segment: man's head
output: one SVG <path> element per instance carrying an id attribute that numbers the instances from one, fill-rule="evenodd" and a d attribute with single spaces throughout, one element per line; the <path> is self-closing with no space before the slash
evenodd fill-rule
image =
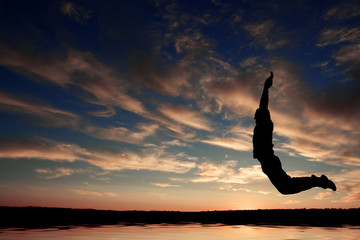
<path id="1" fill-rule="evenodd" d="M 270 114 L 269 110 L 265 109 L 262 109 L 260 108 L 256 110 L 254 118 L 257 124 L 258 123 L 259 123 L 267 121 L 270 119 Z"/>

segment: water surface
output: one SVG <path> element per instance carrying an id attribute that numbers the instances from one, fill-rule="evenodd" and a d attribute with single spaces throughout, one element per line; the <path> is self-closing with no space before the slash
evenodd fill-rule
<path id="1" fill-rule="evenodd" d="M 351 226 L 331 228 L 327 227 L 312 227 L 274 226 L 260 226 L 238 225 L 207 225 L 195 224 L 173 225 L 158 225 L 129 226 L 119 225 L 107 225 L 94 227 L 75 227 L 59 229 L 55 228 L 35 229 L 4 229 L 0 230 L 0 239 L 36 240 L 55 239 L 80 239 L 93 240 L 97 239 L 112 240 L 122 239 L 141 240 L 151 239 L 162 240 L 178 240 L 182 239 L 211 240 L 235 240 L 253 239 L 260 240 L 264 239 L 285 240 L 308 240 L 306 239 L 337 240 L 341 239 L 348 240 L 356 240 L 360 239 L 360 228 Z"/>

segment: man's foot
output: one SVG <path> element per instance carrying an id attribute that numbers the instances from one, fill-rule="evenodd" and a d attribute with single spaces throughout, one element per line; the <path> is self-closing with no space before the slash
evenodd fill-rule
<path id="1" fill-rule="evenodd" d="M 321 187 L 325 189 L 328 188 L 333 189 L 331 190 L 336 191 L 336 185 L 324 175 L 321 175 L 320 179 L 319 177 L 320 187 Z"/>

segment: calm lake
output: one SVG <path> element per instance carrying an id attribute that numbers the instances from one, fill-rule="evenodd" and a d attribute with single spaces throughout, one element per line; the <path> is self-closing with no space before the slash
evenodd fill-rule
<path id="1" fill-rule="evenodd" d="M 206 240 L 236 240 L 254 239 L 259 240 L 264 239 L 285 240 L 306 240 L 310 239 L 333 240 L 337 240 L 341 239 L 348 240 L 356 240 L 360 239 L 360 227 L 356 226 L 338 227 L 334 228 L 326 227 L 310 227 L 306 226 L 302 227 L 284 226 L 273 226 L 225 225 L 215 225 L 186 224 L 182 225 L 156 225 L 134 226 L 112 225 L 107 225 L 95 227 L 74 227 L 66 229 L 57 229 L 53 228 L 39 229 L 0 229 L 0 239 L 23 239 L 30 240 L 34 239 L 38 240 L 53 239 L 82 239 L 91 240 L 95 239 L 114 240 L 118 239 L 135 240 L 155 239 L 158 240 L 183 240 L 187 239 Z"/>

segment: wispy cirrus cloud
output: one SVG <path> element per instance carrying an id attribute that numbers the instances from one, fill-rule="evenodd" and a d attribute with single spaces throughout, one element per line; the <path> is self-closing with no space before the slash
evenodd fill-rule
<path id="1" fill-rule="evenodd" d="M 316 46 L 323 47 L 329 45 L 338 44 L 344 42 L 356 42 L 360 41 L 360 28 L 358 27 L 353 28 L 349 28 L 343 27 L 345 28 L 327 29 L 325 30 L 321 33 L 319 42 Z"/>
<path id="2" fill-rule="evenodd" d="M 211 131 L 212 129 L 210 120 L 209 120 L 203 116 L 202 116 L 201 112 L 195 111 L 196 110 L 191 110 L 181 105 L 173 106 L 166 104 L 164 104 L 160 106 L 159 111 L 160 112 L 164 115 L 173 120 L 190 127 L 201 130 Z"/>
<path id="3" fill-rule="evenodd" d="M 360 182 L 358 181 L 358 177 L 360 173 L 360 169 L 353 169 L 345 170 L 345 169 L 337 174 L 333 174 L 332 177 L 334 181 L 337 184 L 338 188 L 337 192 L 341 197 L 336 198 L 332 201 L 343 203 L 358 202 L 360 199 Z M 326 196 L 319 195 L 315 197 L 318 197 L 319 199 L 327 197 L 332 197 L 330 196 L 324 195 Z"/>
<path id="4" fill-rule="evenodd" d="M 263 195 L 268 195 L 270 192 L 265 191 L 261 190 L 253 190 L 248 188 L 240 187 L 238 186 L 240 185 L 230 184 L 225 184 L 218 188 L 221 190 L 230 191 L 234 192 L 243 191 L 249 193 L 255 193 Z"/>
<path id="5" fill-rule="evenodd" d="M 154 149 L 150 150 L 146 150 L 141 153 L 127 152 L 115 153 L 108 153 L 96 152 L 92 153 L 93 156 L 85 160 L 91 164 L 99 167 L 106 170 L 121 170 L 125 169 L 142 170 L 162 171 L 166 172 L 185 173 L 189 171 L 195 167 L 196 163 L 189 161 L 182 161 L 177 159 L 176 156 L 167 153 L 162 149 Z"/>
<path id="6" fill-rule="evenodd" d="M 93 126 L 94 125 L 89 125 L 81 130 L 79 130 L 93 137 L 100 139 L 107 140 L 111 140 L 121 142 L 133 143 L 134 144 L 142 142 L 145 138 L 154 134 L 159 127 L 158 124 L 150 123 L 139 123 L 135 126 L 136 130 L 132 131 L 127 128 L 123 127 L 110 127 L 106 128 Z"/>
<path id="7" fill-rule="evenodd" d="M 84 157 L 90 153 L 87 150 L 76 145 L 70 144 L 60 143 L 56 143 L 50 140 L 41 138 L 35 139 L 21 139 L 4 141 L 4 140 L 1 141 L 0 150 L 0 158 L 10 158 L 17 159 L 15 158 L 36 159 L 44 159 L 54 161 L 64 161 L 73 162 L 80 159 L 82 155 Z"/>
<path id="8" fill-rule="evenodd" d="M 159 59 L 142 52 L 137 51 L 130 54 L 130 67 L 129 73 L 134 80 L 139 84 L 141 84 L 159 93 L 172 96 L 179 96 L 183 92 L 186 87 L 190 85 L 190 79 L 192 70 L 187 61 L 181 61 L 177 62 L 174 66 L 158 66 Z"/>
<path id="9" fill-rule="evenodd" d="M 341 20 L 350 18 L 360 16 L 360 7 L 356 1 L 351 1 L 347 2 L 343 2 L 332 8 L 327 11 L 324 16 L 325 19 L 329 19 L 333 18 L 337 20 Z"/>
<path id="10" fill-rule="evenodd" d="M 181 123 L 162 115 L 163 114 L 153 114 L 148 118 L 156 122 L 165 129 L 166 129 L 167 134 L 177 139 L 183 140 L 185 141 L 190 140 L 196 137 L 196 132 L 194 128 L 190 128 L 187 126 Z"/>
<path id="11" fill-rule="evenodd" d="M 196 177 L 191 180 L 193 182 L 213 182 L 235 184 L 247 184 L 251 182 L 261 180 L 265 180 L 266 178 L 261 169 L 260 165 L 256 165 L 248 167 L 236 168 L 236 161 L 230 160 L 220 164 L 208 162 L 204 162 L 198 165 L 198 173 L 199 177 Z"/>
<path id="12" fill-rule="evenodd" d="M 358 80 L 359 75 L 360 75 L 358 70 L 360 65 L 360 62 L 358 57 L 357 57 L 360 52 L 360 36 L 359 39 L 357 43 L 346 46 L 341 47 L 334 55 L 334 58 L 337 66 L 340 66 L 344 68 L 344 72 L 348 75 L 349 80 L 354 82 L 355 80 L 355 86 L 352 90 L 350 97 L 358 98 L 357 97 L 357 92 L 360 87 L 360 84 Z"/>
<path id="13" fill-rule="evenodd" d="M 118 193 L 112 192 L 103 192 L 95 191 L 80 189 L 67 189 L 70 191 L 80 195 L 85 195 L 99 197 L 118 197 L 119 195 Z"/>
<path id="14" fill-rule="evenodd" d="M 175 39 L 175 48 L 177 52 L 179 54 L 185 51 L 188 52 L 205 50 L 211 48 L 212 44 L 208 41 L 206 39 L 201 33 L 196 33 L 191 36 L 187 35 L 182 35 Z"/>
<path id="15" fill-rule="evenodd" d="M 66 57 L 62 58 L 59 56 L 51 58 L 41 57 L 26 53 L 19 50 L 15 50 L 1 44 L 0 49 L 0 64 L 6 66 L 31 77 L 37 76 L 43 80 L 51 82 L 62 87 L 73 85 L 77 86 L 89 93 L 91 95 L 84 99 L 88 102 L 106 107 L 111 109 L 115 106 L 137 114 L 145 114 L 148 112 L 141 102 L 127 93 L 127 89 L 128 83 L 121 78 L 115 70 L 99 61 L 91 54 L 87 52 L 81 52 L 73 50 L 69 50 Z"/>
<path id="16" fill-rule="evenodd" d="M 67 111 L 58 109 L 49 105 L 37 103 L 32 102 L 27 100 L 23 100 L 10 95 L 0 91 L 0 109 L 12 112 L 30 115 L 36 118 L 38 122 L 44 125 L 59 127 L 62 126 L 72 127 L 76 126 L 81 119 L 80 115 Z"/>
<path id="17" fill-rule="evenodd" d="M 240 62 L 240 66 L 245 69 L 249 68 L 249 67 L 253 66 L 257 63 L 258 59 L 258 57 L 249 57 Z"/>
<path id="18" fill-rule="evenodd" d="M 167 141 L 162 143 L 166 146 L 176 146 L 185 147 L 189 146 L 187 143 L 180 141 L 177 139 L 169 141 Z"/>
<path id="19" fill-rule="evenodd" d="M 3 141 L 0 147 L 0 158 L 11 158 L 15 159 L 19 158 L 26 159 L 41 159 L 55 161 L 66 161 L 71 162 L 78 161 L 82 161 L 105 170 L 121 170 L 125 169 L 140 170 L 162 171 L 166 172 L 185 173 L 196 167 L 196 163 L 192 161 L 183 161 L 178 159 L 177 157 L 165 152 L 163 148 L 158 148 L 144 149 L 143 152 L 138 153 L 127 151 L 117 152 L 115 153 L 82 148 L 74 144 L 59 143 L 45 139 L 25 139 L 27 140 L 7 141 Z"/>
<path id="20" fill-rule="evenodd" d="M 246 140 L 237 138 L 212 138 L 214 139 L 202 140 L 201 141 L 201 142 L 206 143 L 212 145 L 218 146 L 235 150 L 240 151 L 250 151 L 252 150 L 252 146 L 251 141 Z"/>
<path id="21" fill-rule="evenodd" d="M 354 82 L 355 87 L 354 87 L 352 92 L 349 91 L 351 97 L 355 97 L 357 95 L 356 93 L 360 87 L 360 83 L 358 81 L 360 75 L 358 69 L 360 65 L 360 61 L 357 57 L 360 51 L 360 28 L 358 27 L 348 28 L 350 27 L 341 27 L 335 28 L 325 29 L 321 34 L 317 47 L 324 47 L 330 45 L 334 45 L 338 48 L 332 56 L 336 63 L 336 66 L 342 68 L 342 73 L 348 77 L 344 79 L 343 78 L 342 82 L 350 81 Z"/>
<path id="22" fill-rule="evenodd" d="M 89 111 L 88 114 L 100 117 L 113 117 L 116 113 L 115 109 L 118 107 L 146 118 L 154 121 L 172 131 L 181 139 L 186 139 L 193 138 L 197 133 L 184 128 L 184 126 L 192 128 L 196 130 L 212 130 L 211 122 L 203 116 L 195 111 L 178 106 L 171 107 L 164 105 L 159 106 L 160 113 L 171 120 L 167 119 L 155 112 L 151 112 L 146 109 L 144 102 L 127 93 L 134 87 L 125 79 L 119 77 L 120 73 L 112 68 L 98 61 L 91 53 L 69 50 L 64 58 L 53 58 L 47 59 L 44 57 L 36 56 L 2 45 L 0 51 L 4 53 L 0 59 L 0 64 L 8 67 L 23 74 L 28 75 L 32 78 L 35 76 L 44 81 L 48 81 L 64 88 L 71 85 L 79 87 L 87 93 L 78 96 L 89 103 L 106 108 L 103 110 L 93 111 Z M 177 73 L 182 72 L 187 75 L 189 71 L 186 70 L 191 64 L 186 61 L 179 61 L 179 64 L 169 69 L 169 74 L 162 75 L 149 63 L 145 63 L 146 68 L 150 69 L 152 74 L 144 74 L 138 77 L 147 83 L 147 75 L 160 80 L 154 82 L 153 89 L 161 93 L 164 90 L 168 94 L 177 96 L 181 91 L 181 86 L 192 88 L 188 85 L 189 77 Z M 128 142 L 137 142 L 133 137 L 140 135 L 146 131 L 141 131 L 130 133 L 124 128 L 100 129 L 94 126 L 84 127 L 86 134 L 100 136 L 112 140 L 119 140 L 122 136 L 131 135 Z M 143 73 L 145 71 L 135 71 Z M 155 106 L 160 103 L 154 103 Z M 200 91 L 204 91 L 197 87 Z M 189 93 L 192 91 L 184 91 Z M 183 114 L 182 118 L 179 114 Z M 178 71 L 180 67 L 182 70 Z"/>
<path id="23" fill-rule="evenodd" d="M 2 92 L 0 92 L 0 109 L 16 113 L 29 115 L 36 120 L 36 123 L 47 126 L 56 127 L 68 127 L 75 131 L 82 132 L 88 135 L 99 139 L 110 140 L 121 142 L 133 143 L 133 144 L 141 142 L 147 137 L 153 135 L 159 127 L 158 124 L 150 123 L 140 123 L 136 124 L 134 131 L 124 127 L 111 127 L 105 128 L 96 126 L 92 124 L 82 121 L 82 117 L 76 114 L 63 110 L 55 108 L 49 105 L 37 103 L 33 101 L 19 99 Z"/>
<path id="24" fill-rule="evenodd" d="M 196 161 L 200 158 L 193 156 L 191 156 L 185 153 L 185 152 L 181 152 L 176 154 L 177 157 L 186 159 L 192 161 Z"/>
<path id="25" fill-rule="evenodd" d="M 239 125 L 232 126 L 226 129 L 222 129 L 222 133 L 223 137 L 222 138 L 216 137 L 211 137 L 211 136 L 207 139 L 201 140 L 201 142 L 206 143 L 212 145 L 218 146 L 235 150 L 240 151 L 251 151 L 252 149 L 252 141 L 253 129 L 244 127 L 239 124 Z"/>
<path id="26" fill-rule="evenodd" d="M 66 62 L 70 67 L 68 72 L 71 83 L 82 88 L 93 95 L 96 99 L 88 98 L 86 100 L 92 103 L 110 107 L 117 106 L 140 115 L 147 113 L 147 111 L 141 101 L 127 94 L 128 82 L 121 78 L 115 70 L 97 60 L 94 56 L 89 53 L 85 53 L 74 51 L 70 51 Z"/>
<path id="27" fill-rule="evenodd" d="M 256 88 L 258 82 L 255 82 L 254 79 L 258 79 L 255 74 L 250 74 L 246 73 L 244 74 L 239 74 L 239 76 L 227 79 L 222 82 L 216 82 L 212 83 L 207 86 L 207 91 L 210 95 L 218 100 L 222 107 L 226 107 L 235 112 L 247 116 L 252 115 L 258 106 L 258 100 L 254 94 L 254 88 Z"/>
<path id="28" fill-rule="evenodd" d="M 85 7 L 79 6 L 79 5 L 72 2 L 65 2 L 65 0 L 62 4 L 61 8 L 61 12 L 66 15 L 70 17 L 77 22 L 84 24 L 88 20 L 91 18 L 91 11 L 84 8 Z"/>
<path id="29" fill-rule="evenodd" d="M 151 183 L 152 185 L 163 188 L 175 188 L 182 187 L 184 186 L 172 184 L 166 183 Z"/>
<path id="30" fill-rule="evenodd" d="M 165 37 L 169 43 L 164 46 L 160 45 L 156 49 L 157 54 L 151 55 L 142 51 L 135 51 L 130 54 L 129 70 L 129 74 L 137 83 L 147 87 L 156 92 L 165 95 L 187 99 L 199 99 L 203 94 L 202 84 L 215 72 L 213 69 L 215 65 L 223 67 L 231 67 L 231 65 L 214 56 L 213 47 L 209 39 L 199 33 L 178 34 L 169 34 Z M 176 50 L 178 55 L 176 60 L 171 56 L 160 57 L 164 47 L 168 47 L 170 43 Z M 168 58 L 173 59 L 170 63 L 164 60 Z"/>
<path id="31" fill-rule="evenodd" d="M 322 192 L 318 194 L 313 198 L 317 200 L 322 200 L 329 197 L 333 195 L 333 193 L 331 192 Z"/>
<path id="32" fill-rule="evenodd" d="M 41 77 L 56 84 L 63 86 L 71 82 L 68 73 L 68 68 L 67 64 L 59 59 L 55 58 L 39 57 L 35 57 L 28 53 L 28 52 L 21 49 L 15 50 L 6 45 L 0 44 L 0 64 L 6 67 L 10 68 L 23 74 L 31 77 L 31 74 L 33 74 Z"/>
<path id="33" fill-rule="evenodd" d="M 47 168 L 45 169 L 43 168 L 35 169 L 35 171 L 38 175 L 39 177 L 47 179 L 52 179 L 69 176 L 75 174 L 83 173 L 87 171 L 80 169 L 79 169 L 62 168 L 62 167 L 60 168 L 51 169 Z"/>
<path id="34" fill-rule="evenodd" d="M 304 129 L 304 133 L 300 133 L 298 134 L 293 131 L 292 133 L 287 135 L 291 140 L 287 143 L 282 144 L 282 148 L 287 152 L 302 156 L 307 158 L 313 161 L 322 161 L 334 165 L 339 165 L 346 164 L 356 166 L 360 166 L 360 159 L 357 155 L 358 149 L 358 141 L 352 141 L 351 136 L 347 136 L 346 133 L 337 133 L 334 131 L 331 132 L 330 126 L 329 128 L 323 128 L 324 131 L 328 130 L 329 132 L 321 134 L 322 133 L 313 133 L 305 139 L 302 137 L 311 129 Z M 283 133 L 288 131 L 286 129 L 281 129 L 285 131 L 278 131 L 285 136 L 287 136 Z M 330 142 L 328 138 L 330 135 L 334 140 Z M 341 138 L 345 139 L 342 143 Z M 311 139 L 308 137 L 314 137 Z M 351 141 L 353 142 L 347 145 Z"/>
<path id="35" fill-rule="evenodd" d="M 275 24 L 272 20 L 268 20 L 261 23 L 257 23 L 245 25 L 244 28 L 255 39 L 255 43 L 262 45 L 265 49 L 269 50 L 274 49 L 280 47 L 284 45 L 288 42 L 285 38 L 280 37 L 280 31 L 275 28 Z"/>

